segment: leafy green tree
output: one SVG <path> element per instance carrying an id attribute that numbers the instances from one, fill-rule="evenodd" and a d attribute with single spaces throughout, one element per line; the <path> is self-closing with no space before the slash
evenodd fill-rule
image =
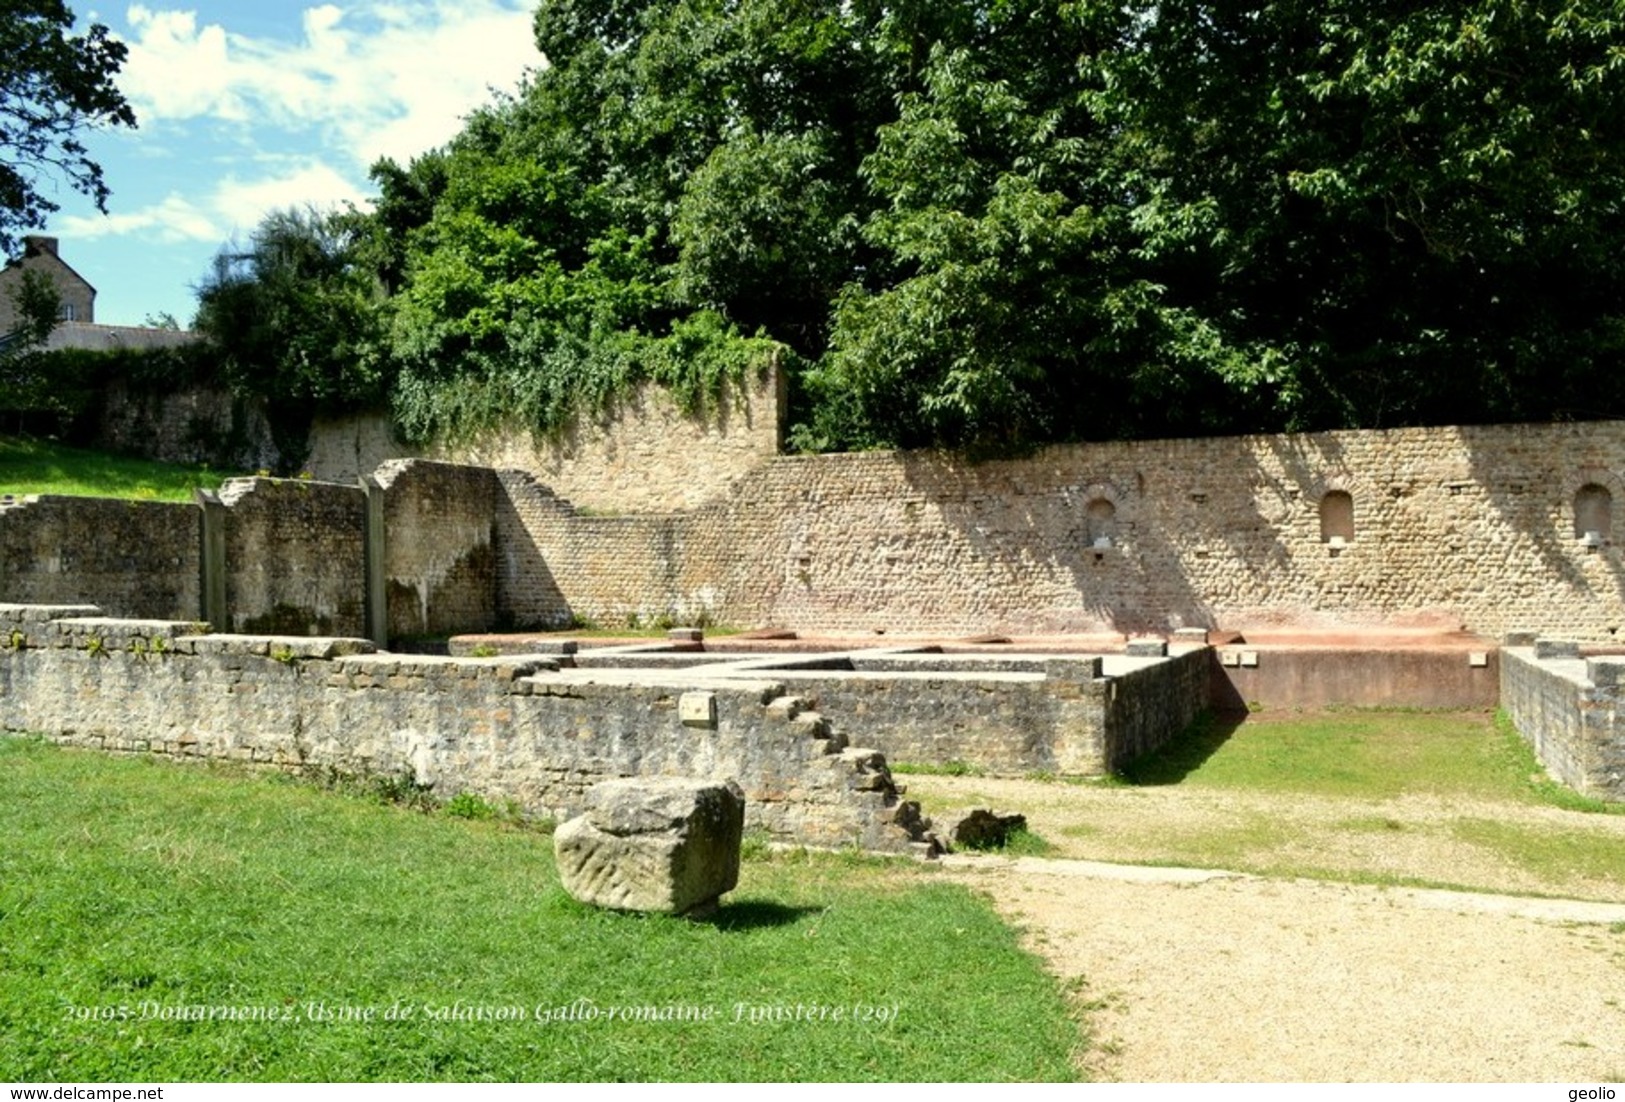
<path id="1" fill-rule="evenodd" d="M 92 24 L 84 34 L 73 34 L 74 14 L 59 0 L 0 0 L 0 252 L 10 253 L 16 246 L 16 230 L 42 226 L 59 205 L 40 189 L 47 175 L 61 175 L 74 190 L 89 196 L 103 211 L 110 193 L 99 165 L 90 158 L 80 136 L 86 129 L 102 126 L 136 126 L 135 115 L 113 82 L 128 52 L 101 24 Z"/>
<path id="2" fill-rule="evenodd" d="M 235 394 L 265 399 L 282 454 L 296 461 L 304 452 L 303 440 L 311 415 L 379 405 L 386 400 L 393 369 L 384 340 L 382 297 L 372 272 L 356 260 L 362 228 L 353 214 L 290 210 L 271 213 L 255 229 L 246 247 L 222 249 L 199 291 L 199 308 L 194 327 L 206 336 L 218 353 L 221 376 Z"/>
<path id="3" fill-rule="evenodd" d="M 392 397 L 401 422 L 423 436 L 520 416 L 543 429 L 645 377 L 666 380 L 696 398 L 717 378 L 773 356 L 791 374 L 802 446 L 950 445 L 1000 448 L 1068 439 L 1625 413 L 1625 263 L 1616 247 L 1625 217 L 1625 45 L 1618 5 L 1600 0 L 1468 0 L 1204 3 L 1199 0 L 541 0 L 534 29 L 548 64 L 524 88 L 476 113 L 456 141 L 409 164 L 374 169 L 383 194 L 352 255 L 390 292 L 389 345 L 402 370 Z"/>
<path id="4" fill-rule="evenodd" d="M 1237 393 L 1264 398 L 1267 424 L 1301 427 L 1625 413 L 1620 369 L 1624 265 L 1615 245 L 1625 227 L 1625 41 L 1619 5 L 1589 0 L 1545 4 L 1376 0 L 1221 5 L 1178 0 L 1142 7 L 1139 33 L 1103 62 L 1112 80 L 1098 110 L 1120 136 L 1114 170 L 1132 210 L 1151 280 L 1167 288 L 1165 302 L 1201 316 L 1223 353 L 1213 358 Z"/>

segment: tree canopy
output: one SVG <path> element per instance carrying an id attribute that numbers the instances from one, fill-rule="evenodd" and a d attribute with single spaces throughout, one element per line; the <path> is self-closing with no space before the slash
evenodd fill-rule
<path id="1" fill-rule="evenodd" d="M 376 290 L 377 351 L 399 421 L 414 435 L 454 432 L 516 415 L 543 429 L 638 378 L 661 379 L 697 403 L 719 379 L 774 357 L 791 376 L 797 444 L 818 448 L 890 445 L 1006 447 L 1077 438 L 1625 415 L 1625 208 L 1625 4 L 1595 0 L 1338 0 L 1228 4 L 1155 0 L 541 0 L 534 27 L 546 63 L 523 88 L 480 109 L 447 147 L 373 169 L 381 199 L 356 224 L 352 262 Z"/>
<path id="2" fill-rule="evenodd" d="M 101 24 L 93 24 L 82 34 L 73 34 L 74 14 L 59 0 L 0 0 L 0 252 L 14 252 L 17 230 L 40 227 L 59 206 L 39 188 L 45 176 L 58 175 L 104 210 L 109 193 L 100 165 L 90 158 L 80 136 L 86 129 L 101 126 L 136 126 L 135 115 L 113 82 L 128 52 Z"/>

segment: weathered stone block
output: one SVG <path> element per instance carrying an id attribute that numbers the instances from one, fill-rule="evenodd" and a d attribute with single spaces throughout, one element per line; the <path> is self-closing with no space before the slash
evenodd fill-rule
<path id="1" fill-rule="evenodd" d="M 554 835 L 557 864 L 563 886 L 575 899 L 613 909 L 695 915 L 714 909 L 719 896 L 737 886 L 744 817 L 744 795 L 737 783 L 675 778 L 623 778 L 597 784 L 586 793 L 586 812 L 560 826 Z"/>
<path id="2" fill-rule="evenodd" d="M 715 693 L 710 692 L 696 691 L 682 694 L 679 700 L 679 719 L 683 726 L 714 729 L 717 724 L 717 710 Z"/>

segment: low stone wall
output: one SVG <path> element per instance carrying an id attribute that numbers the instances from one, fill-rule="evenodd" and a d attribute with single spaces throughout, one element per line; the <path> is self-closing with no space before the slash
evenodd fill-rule
<path id="1" fill-rule="evenodd" d="M 0 606 L 0 731 L 40 733 L 64 744 L 117 751 L 235 760 L 288 769 L 320 768 L 365 775 L 405 776 L 443 798 L 467 791 L 496 801 L 512 800 L 533 815 L 567 816 L 580 810 L 585 789 L 612 776 L 673 775 L 737 779 L 747 793 L 750 826 L 785 842 L 907 852 L 920 838 L 916 807 L 900 800 L 882 756 L 870 750 L 847 749 L 771 679 L 714 681 L 678 674 L 559 671 L 548 657 L 457 659 L 375 653 L 366 640 L 209 634 L 199 623 L 125 620 L 79 615 L 92 610 Z"/>
<path id="2" fill-rule="evenodd" d="M 1494 709 L 1499 698 L 1498 649 L 1492 642 L 1476 641 L 1468 646 L 1441 643 L 1426 647 L 1296 646 L 1225 645 L 1214 652 L 1213 706 L 1220 711 L 1240 714 L 1258 705 L 1273 709 L 1320 709 L 1330 707 L 1453 709 Z"/>
<path id="3" fill-rule="evenodd" d="M 686 666 L 711 678 L 770 677 L 826 713 L 838 737 L 880 750 L 890 761 L 937 766 L 958 762 L 996 774 L 1047 773 L 1102 776 L 1161 746 L 1186 729 L 1208 703 L 1208 653 L 1205 647 L 1186 647 L 1171 657 L 941 654 L 880 649 L 821 654 L 742 657 L 731 661 L 701 654 L 578 653 L 574 660 L 584 668 L 623 668 L 632 664 Z"/>
<path id="4" fill-rule="evenodd" d="M 1538 759 L 1555 778 L 1584 794 L 1611 800 L 1625 800 L 1625 657 L 1582 657 L 1577 644 L 1538 640 L 1529 645 L 1507 646 L 1501 652 L 1501 704 L 1520 733 L 1531 743 Z"/>
<path id="5" fill-rule="evenodd" d="M 1108 659 L 1104 668 L 1109 677 L 1103 715 L 1103 759 L 1106 771 L 1115 771 L 1137 758 L 1154 751 L 1189 727 L 1210 702 L 1210 651 L 1205 646 L 1172 648 L 1167 659 L 1125 658 Z"/>

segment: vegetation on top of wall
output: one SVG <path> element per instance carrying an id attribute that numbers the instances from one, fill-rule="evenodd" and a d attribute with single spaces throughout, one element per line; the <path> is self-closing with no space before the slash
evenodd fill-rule
<path id="1" fill-rule="evenodd" d="M 806 449 L 934 445 L 994 448 L 1064 440 L 1625 415 L 1625 256 L 1612 246 L 1625 228 L 1625 29 L 1599 0 L 1540 5 L 1332 0 L 1324 4 L 978 0 L 907 6 L 847 0 L 542 0 L 534 23 L 545 61 L 521 90 L 478 110 L 451 144 L 402 165 L 378 163 L 376 207 L 301 228 L 342 254 L 299 287 L 341 331 L 296 341 L 305 306 L 266 313 L 265 365 L 239 373 L 317 402 L 348 400 L 356 380 L 383 387 L 408 435 L 457 434 L 512 415 L 547 429 L 579 405 L 600 405 L 637 378 L 657 378 L 690 395 L 773 354 L 792 376 L 794 441 Z M 276 356 L 314 344 L 296 363 Z"/>
<path id="2" fill-rule="evenodd" d="M 25 431 L 77 441 L 89 441 L 111 386 L 121 384 L 128 395 L 164 394 L 213 377 L 213 356 L 205 346 L 193 344 L 159 348 L 98 350 L 71 348 L 54 350 L 30 349 L 0 362 L 4 385 L 0 385 L 0 428 L 15 432 Z"/>

